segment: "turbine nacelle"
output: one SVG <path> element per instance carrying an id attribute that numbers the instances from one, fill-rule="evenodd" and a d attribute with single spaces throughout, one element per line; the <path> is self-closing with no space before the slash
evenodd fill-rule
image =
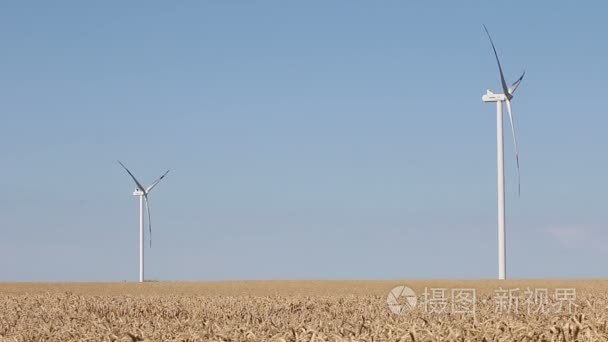
<path id="1" fill-rule="evenodd" d="M 133 193 L 134 196 L 144 196 L 145 193 L 139 189 L 135 189 Z"/>
<path id="2" fill-rule="evenodd" d="M 482 97 L 483 102 L 494 102 L 505 101 L 509 98 L 506 95 L 502 94 L 496 94 L 489 90 L 486 91 L 488 92 L 484 95 Z"/>

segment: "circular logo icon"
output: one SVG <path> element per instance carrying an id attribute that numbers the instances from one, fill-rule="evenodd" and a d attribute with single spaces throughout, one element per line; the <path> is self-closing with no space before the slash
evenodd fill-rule
<path id="1" fill-rule="evenodd" d="M 413 310 L 417 303 L 417 299 L 416 295 L 414 291 L 408 287 L 404 286 L 397 286 L 390 291 L 387 298 L 387 303 L 391 311 L 395 314 L 399 315 Z"/>

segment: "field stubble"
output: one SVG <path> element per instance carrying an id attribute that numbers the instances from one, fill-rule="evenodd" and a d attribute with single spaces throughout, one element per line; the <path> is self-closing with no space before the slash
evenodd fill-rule
<path id="1" fill-rule="evenodd" d="M 283 281 L 183 283 L 41 284 L 0 283 L 0 341 L 29 341 L 42 340 L 65 341 L 484 341 L 608 341 L 608 281 L 412 281 Z M 428 313 L 419 305 L 413 311 L 398 315 L 388 310 L 387 299 L 388 292 L 397 285 L 407 285 L 415 291 L 420 303 L 425 288 L 474 288 L 477 296 L 475 314 Z M 531 314 L 522 308 L 517 312 L 495 312 L 495 289 L 548 288 L 574 288 L 577 292 L 575 312 Z"/>

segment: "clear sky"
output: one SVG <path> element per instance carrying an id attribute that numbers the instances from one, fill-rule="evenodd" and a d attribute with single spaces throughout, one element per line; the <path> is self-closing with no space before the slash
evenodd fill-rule
<path id="1" fill-rule="evenodd" d="M 522 198 L 518 198 L 511 132 L 506 131 L 508 276 L 513 277 L 607 277 L 608 239 L 606 99 L 608 10 L 605 2 L 505 1 L 310 1 L 52 2 L 1 1 L 0 7 L 0 281 L 136 281 L 138 264 L 138 205 L 132 181 L 116 162 L 119 158 L 147 185 L 168 168 L 172 171 L 150 196 L 154 246 L 146 250 L 147 278 L 166 280 L 293 279 L 496 278 L 497 264 L 495 107 L 480 100 L 487 88 L 500 90 L 497 67 L 482 26 L 485 22 L 493 36 L 509 82 L 524 70 L 528 72 L 513 101 L 519 135 L 522 182 Z"/>

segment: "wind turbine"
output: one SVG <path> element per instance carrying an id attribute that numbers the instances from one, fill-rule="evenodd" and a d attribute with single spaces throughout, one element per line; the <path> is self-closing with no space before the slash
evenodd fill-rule
<path id="1" fill-rule="evenodd" d="M 492 39 L 485 25 L 483 26 L 489 39 L 495 56 L 499 71 L 502 90 L 503 94 L 495 94 L 489 90 L 481 99 L 485 102 L 496 102 L 497 114 L 497 163 L 498 227 L 498 276 L 500 280 L 506 279 L 506 237 L 505 231 L 506 227 L 505 210 L 505 187 L 504 164 L 504 144 L 503 121 L 503 102 L 506 102 L 511 127 L 515 150 L 518 181 L 518 197 L 520 194 L 520 176 L 518 147 L 511 102 L 515 91 L 522 81 L 525 74 L 525 70 L 522 74 L 509 88 L 507 85 L 497 52 Z"/>
<path id="2" fill-rule="evenodd" d="M 168 170 L 163 174 L 149 186 L 145 189 L 142 185 L 122 162 L 118 161 L 119 164 L 123 167 L 133 180 L 137 187 L 133 193 L 133 195 L 139 197 L 139 234 L 140 232 L 139 241 L 139 282 L 144 282 L 144 201 L 145 203 L 146 209 L 148 216 L 148 220 L 150 239 L 150 248 L 151 246 L 151 233 L 152 235 L 151 226 L 150 213 L 148 200 L 148 196 L 151 190 L 168 174 L 169 170 Z"/>

